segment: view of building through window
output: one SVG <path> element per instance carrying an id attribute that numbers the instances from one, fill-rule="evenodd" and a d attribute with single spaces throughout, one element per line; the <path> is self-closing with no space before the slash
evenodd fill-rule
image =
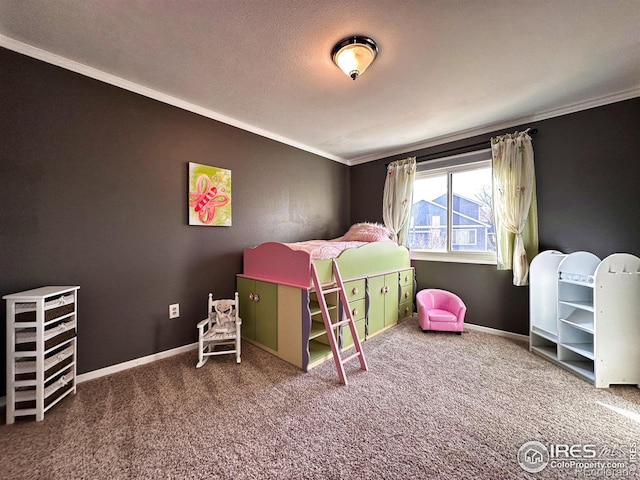
<path id="1" fill-rule="evenodd" d="M 454 251 L 487 252 L 495 252 L 495 240 L 492 198 L 492 172 L 490 162 L 483 162 L 481 166 L 457 167 L 448 171 L 437 173 L 426 171 L 417 173 L 414 183 L 413 202 L 409 235 L 409 247 L 414 250 L 441 252 Z M 449 229 L 449 218 L 453 221 Z"/>

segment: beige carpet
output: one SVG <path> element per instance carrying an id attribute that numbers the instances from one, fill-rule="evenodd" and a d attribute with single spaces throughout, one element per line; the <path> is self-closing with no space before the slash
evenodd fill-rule
<path id="1" fill-rule="evenodd" d="M 626 385 L 600 390 L 528 352 L 527 344 L 475 331 L 459 335 L 420 332 L 414 318 L 364 343 L 370 372 L 359 371 L 357 360 L 348 366 L 349 387 L 339 385 L 333 361 L 306 373 L 246 343 L 241 364 L 236 365 L 232 356 L 213 357 L 202 369 L 195 369 L 196 351 L 79 385 L 78 393 L 48 411 L 43 422 L 24 420 L 10 426 L 0 426 L 0 477 L 16 479 L 280 479 L 575 478 L 574 471 L 549 467 L 537 474 L 526 473 L 517 462 L 518 449 L 527 441 L 537 440 L 545 444 L 597 444 L 598 454 L 627 455 L 630 443 L 640 441 L 640 390 Z"/>

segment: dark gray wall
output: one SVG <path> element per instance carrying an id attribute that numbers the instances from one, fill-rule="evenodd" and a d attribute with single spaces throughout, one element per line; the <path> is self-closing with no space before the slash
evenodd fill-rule
<path id="1" fill-rule="evenodd" d="M 584 250 L 604 258 L 612 253 L 625 252 L 640 256 L 640 142 L 640 97 L 630 100 L 525 125 L 518 125 L 496 132 L 352 167 L 351 172 L 351 221 L 381 221 L 381 206 L 386 164 L 393 160 L 413 155 L 433 158 L 447 150 L 456 149 L 448 154 L 465 152 L 467 146 L 489 141 L 492 136 L 530 127 L 540 130 L 533 138 L 538 198 L 540 250 L 557 249 L 567 253 Z M 529 287 L 513 287 L 511 272 L 496 270 L 493 266 L 415 261 L 418 289 L 433 287 L 448 289 L 459 294 L 467 302 L 467 322 L 522 334 L 528 333 Z"/>
<path id="2" fill-rule="evenodd" d="M 207 292 L 213 292 L 219 298 L 228 298 L 235 291 L 235 275 L 242 270 L 242 249 L 270 240 L 287 241 L 336 237 L 347 231 L 349 218 L 349 172 L 346 166 L 0 48 L 0 231 L 0 295 L 48 285 L 80 285 L 79 340 L 79 373 L 86 372 L 197 341 L 196 323 L 205 315 Z M 233 227 L 187 226 L 187 174 L 189 161 L 232 170 Z M 4 381 L 5 311 L 2 307 L 1 374 Z M 168 320 L 168 304 L 180 302 L 180 319 Z"/>

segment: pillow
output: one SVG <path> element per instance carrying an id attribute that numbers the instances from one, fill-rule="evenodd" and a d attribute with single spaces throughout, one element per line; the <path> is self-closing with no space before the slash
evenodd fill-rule
<path id="1" fill-rule="evenodd" d="M 343 241 L 359 241 L 363 242 L 386 241 L 390 241 L 391 232 L 383 225 L 372 223 L 367 223 L 366 222 L 352 225 L 346 234 L 342 238 Z"/>

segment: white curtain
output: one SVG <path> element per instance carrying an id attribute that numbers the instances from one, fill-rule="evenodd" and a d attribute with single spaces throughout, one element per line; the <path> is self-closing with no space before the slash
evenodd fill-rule
<path id="1" fill-rule="evenodd" d="M 537 206 L 535 187 L 534 154 L 530 135 L 525 131 L 496 137 L 491 139 L 493 166 L 493 198 L 495 215 L 497 268 L 501 270 L 513 269 L 513 284 L 517 286 L 528 285 L 529 260 L 538 253 Z"/>
<path id="2" fill-rule="evenodd" d="M 407 245 L 410 215 L 412 204 L 413 185 L 415 176 L 416 166 L 416 157 L 409 157 L 409 158 L 392 162 L 388 165 L 383 197 L 383 218 L 385 226 L 392 232 L 394 241 L 401 245 Z"/>

